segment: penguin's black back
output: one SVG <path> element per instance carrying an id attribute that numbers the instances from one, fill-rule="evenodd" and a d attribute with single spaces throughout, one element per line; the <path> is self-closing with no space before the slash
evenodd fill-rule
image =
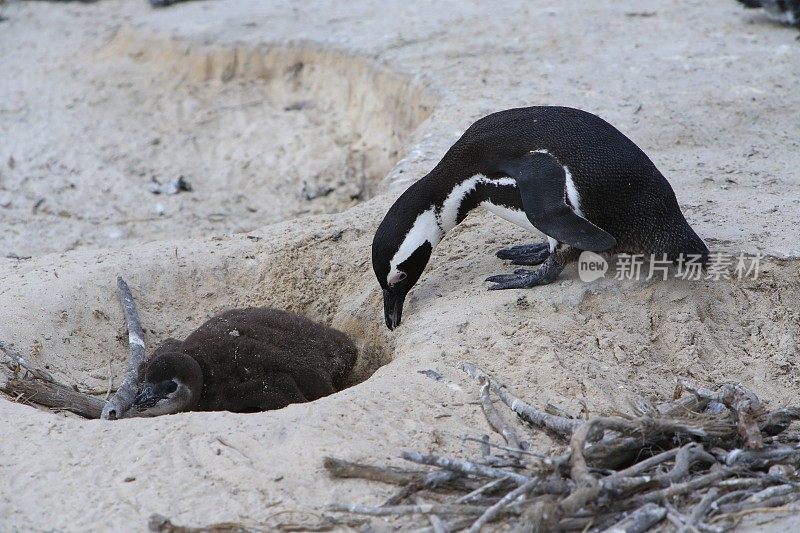
<path id="1" fill-rule="evenodd" d="M 450 149 L 426 179 L 441 180 L 440 194 L 446 196 L 456 182 L 478 173 L 493 177 L 504 175 L 499 169 L 502 163 L 536 150 L 546 150 L 568 169 L 581 199 L 581 209 L 585 217 L 614 236 L 619 244 L 614 251 L 636 253 L 707 253 L 705 246 L 686 222 L 671 186 L 648 157 L 637 145 L 609 123 L 590 113 L 572 108 L 551 106 L 538 106 L 505 110 L 489 115 L 475 122 Z M 522 207 L 518 197 L 507 201 L 516 202 Z"/>
<path id="2" fill-rule="evenodd" d="M 201 368 L 203 376 L 203 390 L 198 404 L 193 410 L 248 412 L 282 408 L 289 404 L 314 400 L 341 390 L 346 384 L 346 380 L 356 361 L 357 349 L 346 334 L 292 313 L 272 308 L 247 308 L 227 311 L 213 317 L 188 336 L 183 342 L 170 339 L 161 344 L 152 357 L 168 351 L 180 351 L 194 358 Z"/>

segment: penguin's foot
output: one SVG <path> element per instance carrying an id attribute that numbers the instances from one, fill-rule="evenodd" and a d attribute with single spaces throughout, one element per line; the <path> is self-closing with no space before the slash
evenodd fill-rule
<path id="1" fill-rule="evenodd" d="M 546 285 L 555 281 L 565 267 L 555 261 L 553 257 L 549 256 L 538 269 L 534 270 L 520 269 L 515 270 L 513 274 L 495 275 L 486 279 L 486 281 L 496 284 L 489 287 L 489 290 L 496 290 L 520 288 L 527 288 L 540 285 Z"/>
<path id="2" fill-rule="evenodd" d="M 548 242 L 525 245 L 519 245 L 499 250 L 496 254 L 498 258 L 506 260 L 511 260 L 511 264 L 529 266 L 541 265 L 550 255 L 550 245 Z"/>

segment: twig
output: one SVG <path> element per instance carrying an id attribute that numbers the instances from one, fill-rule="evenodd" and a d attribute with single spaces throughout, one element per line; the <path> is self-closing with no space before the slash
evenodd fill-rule
<path id="1" fill-rule="evenodd" d="M 536 427 L 548 430 L 563 439 L 568 440 L 575 429 L 581 425 L 584 421 L 566 418 L 549 414 L 528 404 L 513 394 L 500 382 L 472 363 L 466 362 L 461 367 L 467 374 L 477 380 L 484 379 L 489 381 L 491 390 L 495 392 L 501 400 L 524 420 Z"/>
<path id="2" fill-rule="evenodd" d="M 711 464 L 716 463 L 715 458 L 705 451 L 701 444 L 692 442 L 681 447 L 676 455 L 675 464 L 671 470 L 662 476 L 658 476 L 658 479 L 669 484 L 678 482 L 688 476 L 690 469 L 696 462 L 701 461 Z"/>
<path id="3" fill-rule="evenodd" d="M 451 532 L 459 531 L 467 527 L 472 523 L 474 519 L 470 517 L 466 518 L 462 517 L 460 518 L 456 518 L 442 524 L 444 525 L 445 531 L 453 531 Z M 417 529 L 414 533 L 437 533 L 433 527 L 424 527 L 426 528 Z"/>
<path id="4" fill-rule="evenodd" d="M 689 533 L 697 527 L 704 519 L 719 492 L 717 488 L 711 488 L 703 497 L 700 502 L 696 505 L 688 519 L 684 525 L 679 531 L 679 533 Z"/>
<path id="5" fill-rule="evenodd" d="M 333 504 L 328 506 L 328 510 L 334 512 L 346 512 L 376 516 L 384 516 L 418 514 L 427 515 L 431 514 L 444 515 L 461 514 L 478 515 L 482 514 L 485 510 L 483 506 L 465 505 L 431 504 L 413 505 L 403 505 L 380 507 L 372 507 L 361 505 L 353 505 Z"/>
<path id="6" fill-rule="evenodd" d="M 469 503 L 478 499 L 485 494 L 491 492 L 508 481 L 505 477 L 500 479 L 495 479 L 481 486 L 467 494 L 456 499 L 454 503 Z"/>
<path id="7" fill-rule="evenodd" d="M 720 398 L 723 404 L 732 410 L 736 415 L 738 431 L 748 449 L 761 449 L 763 446 L 763 439 L 756 419 L 763 414 L 763 408 L 758 397 L 753 392 L 746 388 L 741 384 L 723 386 L 720 393 Z"/>
<path id="8" fill-rule="evenodd" d="M 18 400 L 26 401 L 53 408 L 72 412 L 80 416 L 91 419 L 99 419 L 104 402 L 97 398 L 77 392 L 71 388 L 59 383 L 37 378 L 37 372 L 30 372 L 30 377 L 26 378 L 19 375 L 5 365 L 0 364 L 0 390 L 9 394 L 18 396 Z"/>
<path id="9" fill-rule="evenodd" d="M 747 450 L 735 449 L 729 452 L 724 462 L 730 466 L 736 464 L 747 464 L 753 467 L 760 466 L 764 466 L 769 462 L 781 462 L 789 458 L 793 458 L 800 455 L 800 448 L 786 447 L 756 450 Z"/>
<path id="10" fill-rule="evenodd" d="M 35 378 L 53 383 L 56 381 L 49 372 L 43 369 L 34 367 L 20 354 L 7 343 L 0 340 L 0 351 L 3 351 L 11 360 L 15 362 L 18 367 L 22 368 L 31 374 Z"/>
<path id="11" fill-rule="evenodd" d="M 434 514 L 427 515 L 434 533 L 447 533 L 447 529 L 445 525 L 443 520 L 438 516 Z M 423 505 L 427 503 L 423 498 L 417 496 L 415 499 L 415 503 L 419 505 Z"/>
<path id="12" fill-rule="evenodd" d="M 604 531 L 604 533 L 642 533 L 648 530 L 654 525 L 664 519 L 667 514 L 667 510 L 653 503 L 645 505 L 633 512 L 623 519 Z"/>
<path id="13" fill-rule="evenodd" d="M 557 467 L 569 461 L 569 455 L 551 457 L 541 453 L 532 452 L 528 450 L 519 449 L 490 442 L 487 444 L 491 447 L 510 452 L 535 458 L 542 462 L 543 464 Z M 484 440 L 466 435 L 460 438 L 464 441 L 483 443 Z"/>
<path id="14" fill-rule="evenodd" d="M 334 477 L 345 478 L 357 478 L 393 484 L 405 484 L 418 481 L 426 476 L 427 472 L 420 470 L 411 470 L 394 467 L 368 465 L 350 462 L 341 459 L 330 457 L 325 457 L 323 461 L 323 465 L 330 475 Z"/>
<path id="15" fill-rule="evenodd" d="M 623 477 L 628 477 L 640 475 L 652 468 L 670 460 L 674 459 L 680 448 L 675 448 L 658 454 L 617 472 L 617 473 L 612 476 Z"/>
<path id="16" fill-rule="evenodd" d="M 469 529 L 467 533 L 478 533 L 482 528 L 496 517 L 500 512 L 517 498 L 527 493 L 533 489 L 540 480 L 534 478 L 522 485 L 507 494 L 496 503 L 487 509 L 472 525 Z"/>
<path id="17" fill-rule="evenodd" d="M 637 496 L 628 501 L 633 505 L 638 505 L 653 502 L 658 502 L 663 499 L 686 493 L 692 491 L 708 487 L 725 478 L 734 475 L 741 470 L 734 468 L 723 467 L 715 471 L 693 479 L 687 482 L 675 484 L 667 488 L 658 490 Z"/>
<path id="18" fill-rule="evenodd" d="M 131 292 L 127 284 L 119 275 L 117 281 L 118 292 L 127 325 L 130 353 L 127 370 L 119 388 L 103 408 L 101 418 L 111 420 L 123 417 L 133 404 L 138 384 L 138 374 L 139 368 L 145 357 L 144 333 L 140 321 L 137 309 Z"/>
<path id="19" fill-rule="evenodd" d="M 520 449 L 520 445 L 518 437 L 514 428 L 507 424 L 503 417 L 498 413 L 493 404 L 489 394 L 490 383 L 488 379 L 479 378 L 480 388 L 479 395 L 482 407 L 486 418 L 492 428 L 503 437 L 507 444 L 512 448 Z M 519 451 L 514 451 L 515 456 L 519 456 Z"/>
<path id="20" fill-rule="evenodd" d="M 450 471 L 436 471 L 427 473 L 422 479 L 408 484 L 403 487 L 394 495 L 389 498 L 382 506 L 391 506 L 399 504 L 404 500 L 419 491 L 425 489 L 432 489 L 444 484 L 458 477 L 460 474 Z"/>
<path id="21" fill-rule="evenodd" d="M 406 460 L 420 464 L 424 464 L 438 467 L 468 475 L 474 475 L 493 478 L 508 479 L 513 481 L 520 485 L 527 483 L 532 478 L 520 474 L 491 467 L 480 465 L 473 462 L 461 459 L 455 459 L 422 454 L 417 452 L 403 452 L 401 456 Z"/>

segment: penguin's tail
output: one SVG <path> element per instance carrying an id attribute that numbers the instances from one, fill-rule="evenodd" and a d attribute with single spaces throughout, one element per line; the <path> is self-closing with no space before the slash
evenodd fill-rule
<path id="1" fill-rule="evenodd" d="M 680 262 L 690 260 L 701 263 L 705 268 L 709 261 L 710 251 L 704 242 L 686 222 L 684 230 L 679 233 L 668 255 L 669 259 L 673 261 Z"/>

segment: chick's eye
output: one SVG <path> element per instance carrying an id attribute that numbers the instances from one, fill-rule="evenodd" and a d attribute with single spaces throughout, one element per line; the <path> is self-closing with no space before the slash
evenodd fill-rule
<path id="1" fill-rule="evenodd" d="M 176 391 L 178 387 L 177 383 L 173 380 L 169 380 L 166 384 L 165 389 L 168 393 L 172 393 Z"/>
<path id="2" fill-rule="evenodd" d="M 389 278 L 388 283 L 391 287 L 402 281 L 406 278 L 406 273 L 401 271 L 399 271 L 393 275 Z"/>

